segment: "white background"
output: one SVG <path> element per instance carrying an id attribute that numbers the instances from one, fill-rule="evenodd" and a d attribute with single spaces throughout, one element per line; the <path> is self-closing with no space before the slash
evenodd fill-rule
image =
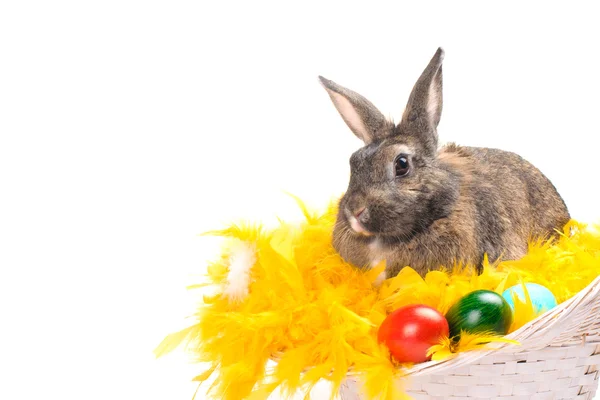
<path id="1" fill-rule="evenodd" d="M 348 156 L 361 145 L 342 122 L 316 78 L 320 74 L 367 96 L 385 113 L 399 119 L 411 87 L 439 45 L 446 49 L 444 110 L 439 130 L 441 140 L 517 151 L 540 168 L 555 183 L 576 218 L 590 222 L 599 221 L 597 163 L 600 26 L 593 3 L 500 2 L 495 6 L 478 2 L 350 3 L 273 2 L 143 1 L 52 2 L 4 1 L 0 6 L 0 346 L 0 399 L 190 399 L 195 387 L 189 381 L 195 370 L 186 366 L 180 354 L 155 362 L 151 352 L 165 334 L 181 326 L 190 304 L 184 287 L 217 249 L 213 241 L 195 235 L 242 218 L 272 222 L 276 215 L 297 220 L 299 213 L 281 190 L 291 191 L 318 207 L 345 189 L 348 176 Z"/>

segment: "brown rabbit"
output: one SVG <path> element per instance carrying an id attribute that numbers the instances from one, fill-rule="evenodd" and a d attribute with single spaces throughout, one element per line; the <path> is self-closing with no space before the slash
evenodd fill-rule
<path id="1" fill-rule="evenodd" d="M 442 64 L 444 53 L 440 47 L 413 88 L 401 121 L 396 125 L 384 117 L 371 102 L 360 95 L 324 78 L 318 77 L 347 125 L 366 145 L 350 157 L 351 175 L 348 189 L 339 204 L 339 212 L 333 235 L 334 246 L 344 259 L 358 267 L 370 267 L 386 259 L 388 277 L 396 275 L 403 266 L 411 266 L 423 275 L 429 270 L 458 263 L 470 264 L 480 268 L 484 255 L 488 255 L 490 260 L 518 258 L 526 254 L 528 239 L 551 236 L 570 219 L 566 206 L 553 185 L 539 170 L 516 154 L 496 149 L 457 146 L 453 144 L 438 149 L 437 129 L 442 109 Z"/>

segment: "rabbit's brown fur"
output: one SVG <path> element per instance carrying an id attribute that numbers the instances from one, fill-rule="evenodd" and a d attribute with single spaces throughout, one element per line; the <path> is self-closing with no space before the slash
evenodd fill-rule
<path id="1" fill-rule="evenodd" d="M 359 267 L 370 267 L 385 259 L 387 266 L 387 276 L 394 276 L 403 267 L 409 265 L 421 273 L 459 262 L 480 266 L 485 253 L 492 260 L 518 258 L 526 254 L 528 239 L 551 236 L 569 220 L 567 208 L 551 182 L 535 167 L 514 153 L 493 149 L 457 146 L 453 144 L 437 149 L 437 128 L 442 108 L 442 67 L 443 52 L 440 48 L 415 85 L 402 120 L 397 126 L 385 119 L 371 103 L 360 95 L 323 78 L 321 80 L 341 115 L 354 133 L 367 145 L 353 154 L 350 161 L 352 173 L 348 189 L 341 202 L 333 237 L 334 248 L 348 261 Z"/>

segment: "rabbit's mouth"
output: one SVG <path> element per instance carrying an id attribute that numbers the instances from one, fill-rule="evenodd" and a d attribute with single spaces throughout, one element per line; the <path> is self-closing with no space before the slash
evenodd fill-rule
<path id="1" fill-rule="evenodd" d="M 349 216 L 348 218 L 349 224 L 352 230 L 356 233 L 365 236 L 371 236 L 374 234 L 373 233 L 367 230 L 364 226 L 358 219 L 353 216 Z"/>

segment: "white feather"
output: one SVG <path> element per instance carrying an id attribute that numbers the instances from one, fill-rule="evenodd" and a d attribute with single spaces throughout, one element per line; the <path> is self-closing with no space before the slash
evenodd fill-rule
<path id="1" fill-rule="evenodd" d="M 372 260 L 371 264 L 371 268 L 377 267 L 385 258 L 381 241 L 378 239 L 374 239 L 368 246 L 371 253 Z M 386 278 L 386 271 L 384 270 L 379 274 L 374 283 L 376 287 L 382 286 L 381 285 Z"/>
<path id="2" fill-rule="evenodd" d="M 235 241 L 231 247 L 231 251 L 229 259 L 230 262 L 226 285 L 223 294 L 232 301 L 241 301 L 248 295 L 250 282 L 250 271 L 256 261 L 256 251 L 254 245 L 243 241 Z"/>
<path id="3" fill-rule="evenodd" d="M 380 287 L 385 280 L 387 279 L 386 272 L 387 271 L 382 271 L 378 276 L 375 281 L 374 284 L 375 287 Z"/>

